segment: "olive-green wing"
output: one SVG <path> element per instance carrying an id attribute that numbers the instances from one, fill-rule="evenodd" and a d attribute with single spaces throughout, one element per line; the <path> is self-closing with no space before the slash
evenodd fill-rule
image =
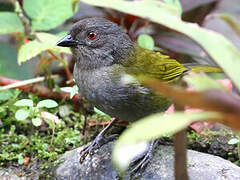
<path id="1" fill-rule="evenodd" d="M 189 69 L 185 67 L 177 61 L 173 59 L 170 59 L 169 56 L 164 55 L 159 52 L 156 52 L 149 50 L 138 47 L 140 46 L 135 45 L 135 55 L 130 56 L 127 63 L 123 65 L 127 68 L 126 69 L 127 73 L 132 74 L 137 76 L 142 75 L 152 78 L 156 78 L 161 80 L 170 82 L 175 80 L 179 78 L 184 72 L 188 70 Z"/>

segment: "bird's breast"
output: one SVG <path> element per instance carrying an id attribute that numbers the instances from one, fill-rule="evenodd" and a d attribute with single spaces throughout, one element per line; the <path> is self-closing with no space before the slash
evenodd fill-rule
<path id="1" fill-rule="evenodd" d="M 79 88 L 79 92 L 88 100 L 95 106 L 102 111 L 110 115 L 126 121 L 135 121 L 141 118 L 154 112 L 165 110 L 169 106 L 169 102 L 165 98 L 161 98 L 161 103 L 158 104 L 155 102 L 157 98 L 148 88 L 141 86 L 137 83 L 133 77 L 123 72 L 117 72 L 111 68 L 107 68 L 90 71 L 82 71 L 75 66 L 74 71 L 74 77 L 77 84 Z"/>
<path id="2" fill-rule="evenodd" d="M 123 84 L 120 82 L 120 78 L 122 75 L 115 72 L 110 68 L 105 67 L 105 68 L 98 69 L 91 71 L 81 70 L 75 66 L 74 71 L 74 77 L 77 84 L 79 88 L 79 92 L 87 99 L 95 105 L 104 105 L 109 107 L 107 108 L 111 108 L 115 104 L 125 99 L 127 99 L 128 93 L 127 94 L 128 87 Z"/>

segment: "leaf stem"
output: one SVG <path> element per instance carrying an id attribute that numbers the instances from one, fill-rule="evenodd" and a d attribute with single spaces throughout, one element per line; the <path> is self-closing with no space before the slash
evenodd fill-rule
<path id="1" fill-rule="evenodd" d="M 174 136 L 174 141 L 175 159 L 174 167 L 175 179 L 178 180 L 188 180 L 187 165 L 186 145 L 186 130 L 181 130 L 183 131 L 177 132 Z"/>
<path id="2" fill-rule="evenodd" d="M 74 84 L 72 80 L 73 79 L 70 71 L 68 67 L 68 65 L 64 59 L 60 57 L 55 55 L 51 50 L 47 50 L 50 55 L 61 62 L 62 62 L 64 67 L 67 78 L 70 83 L 71 86 L 75 85 Z"/>

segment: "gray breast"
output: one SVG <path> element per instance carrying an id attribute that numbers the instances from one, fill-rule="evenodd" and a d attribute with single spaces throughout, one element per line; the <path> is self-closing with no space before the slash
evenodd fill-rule
<path id="1" fill-rule="evenodd" d="M 117 73 L 111 68 L 105 67 L 101 69 L 93 71 L 81 71 L 75 67 L 74 70 L 74 77 L 76 81 L 79 88 L 79 92 L 95 106 L 102 111 L 110 115 L 110 116 L 118 118 L 125 121 L 135 121 L 141 118 L 157 111 L 162 111 L 166 109 L 170 104 L 166 98 L 161 98 L 164 102 L 164 107 L 160 104 L 158 104 L 154 101 L 159 101 L 159 97 L 150 92 L 150 90 L 137 84 L 131 84 L 125 83 L 121 80 L 125 72 Z"/>

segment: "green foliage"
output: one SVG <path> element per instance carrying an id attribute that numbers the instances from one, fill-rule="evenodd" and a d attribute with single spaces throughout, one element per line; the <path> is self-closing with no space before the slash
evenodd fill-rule
<path id="1" fill-rule="evenodd" d="M 0 91 L 0 102 L 3 101 L 9 100 L 13 95 L 11 91 Z"/>
<path id="2" fill-rule="evenodd" d="M 0 91 L 0 118 L 3 119 L 4 119 L 3 124 L 4 125 L 11 124 L 14 118 L 12 118 L 16 112 L 17 110 L 15 105 L 14 107 L 14 104 L 16 101 L 21 92 L 17 89 L 12 90 Z"/>
<path id="3" fill-rule="evenodd" d="M 37 127 L 41 125 L 42 123 L 42 119 L 39 117 L 35 117 L 37 118 L 33 118 L 32 121 L 33 125 Z"/>
<path id="4" fill-rule="evenodd" d="M 23 99 L 19 100 L 13 105 L 18 106 L 24 106 L 33 107 L 33 101 L 30 99 Z"/>
<path id="5" fill-rule="evenodd" d="M 141 34 L 143 35 L 139 35 L 137 41 L 139 46 L 141 46 L 141 47 L 146 49 L 153 50 L 154 48 L 154 41 L 152 37 L 146 34 Z"/>
<path id="6" fill-rule="evenodd" d="M 179 11 L 180 14 L 182 14 L 182 8 L 181 4 L 179 0 L 163 0 L 164 2 L 171 5 L 176 8 L 177 7 Z"/>
<path id="7" fill-rule="evenodd" d="M 56 44 L 59 39 L 59 37 L 49 33 L 37 33 L 36 31 L 42 30 L 46 31 L 55 28 L 60 25 L 73 15 L 76 10 L 75 1 L 73 0 L 38 0 L 34 1 L 28 0 L 23 0 L 23 7 L 20 6 L 18 2 L 14 2 L 15 8 L 16 13 L 8 12 L 0 12 L 0 19 L 2 20 L 0 23 L 0 34 L 5 34 L 15 32 L 19 32 L 24 33 L 24 27 L 26 31 L 32 31 L 27 34 L 19 34 L 18 37 L 20 47 L 18 53 L 18 64 L 20 64 L 37 56 L 47 50 L 50 50 L 55 53 L 71 53 L 68 48 L 57 47 Z M 24 23 L 26 27 L 23 26 L 23 24 L 18 16 L 18 15 L 26 13 L 30 19 L 26 17 L 22 17 L 23 19 L 25 18 Z M 27 40 L 25 44 L 23 44 L 24 37 Z M 29 34 L 31 35 L 31 40 L 28 40 Z M 60 61 L 65 65 L 64 60 Z M 31 24 L 28 23 L 31 22 Z M 1 65 L 0 68 L 1 71 Z"/>
<path id="8" fill-rule="evenodd" d="M 34 3 L 34 9 L 33 6 L 33 1 L 31 0 L 24 0 L 23 3 L 23 7 L 27 14 L 32 20 L 32 28 L 34 31 L 37 30 L 49 30 L 61 24 L 66 20 L 73 15 L 74 11 L 73 10 L 72 4 L 72 0 L 35 0 Z"/>
<path id="9" fill-rule="evenodd" d="M 21 32 L 21 34 L 24 30 L 23 26 L 19 18 L 16 13 L 6 12 L 0 12 L 0 20 L 1 18 L 0 25 L 0 34 L 5 34 L 17 32 Z"/>
<path id="10" fill-rule="evenodd" d="M 56 46 L 57 41 L 59 40 L 58 36 L 52 34 L 46 33 L 36 33 L 38 40 L 34 40 L 29 42 L 28 43 L 21 46 L 18 53 L 18 63 L 21 64 L 21 63 L 31 59 L 32 58 L 40 54 L 44 51 L 48 50 L 52 50 L 54 52 L 61 53 L 59 52 L 67 53 L 71 53 L 69 49 L 70 48 L 64 48 Z"/>
<path id="11" fill-rule="evenodd" d="M 62 87 L 61 90 L 65 92 L 70 93 L 70 98 L 74 98 L 72 97 L 76 94 L 78 94 L 78 89 L 77 85 L 72 86 L 74 87 Z"/>
<path id="12" fill-rule="evenodd" d="M 229 140 L 228 143 L 229 145 L 236 144 L 237 144 L 238 156 L 240 160 L 240 142 L 239 138 L 233 138 Z"/>
<path id="13" fill-rule="evenodd" d="M 95 115 L 97 116 L 96 119 L 100 119 L 109 120 L 111 119 L 111 117 L 105 113 L 101 111 L 95 107 L 94 106 L 94 111 L 96 114 Z"/>
<path id="14" fill-rule="evenodd" d="M 22 155 L 20 153 L 17 157 L 18 161 L 18 164 L 21 165 L 24 163 L 24 159 Z"/>
<path id="15" fill-rule="evenodd" d="M 29 116 L 32 120 L 32 122 L 34 126 L 40 126 L 42 122 L 41 116 L 40 113 L 40 109 L 43 108 L 54 108 L 58 106 L 58 103 L 55 101 L 50 99 L 46 99 L 41 101 L 37 103 L 36 107 L 33 106 L 33 101 L 30 99 L 21 99 L 21 100 L 16 101 L 14 105 L 19 107 L 23 107 L 25 108 L 18 109 L 15 114 L 15 118 L 20 121 L 26 120 Z M 46 119 L 46 121 L 50 126 L 51 121 L 47 121 Z"/>
<path id="16" fill-rule="evenodd" d="M 190 75 L 189 77 L 189 75 L 184 77 L 184 79 L 188 84 L 189 86 L 193 88 L 197 91 L 202 91 L 210 89 L 219 89 L 225 91 L 226 91 L 225 87 L 217 81 L 213 79 L 212 79 L 206 75 L 202 74 L 193 74 L 195 75 Z"/>
<path id="17" fill-rule="evenodd" d="M 126 170 L 131 161 L 134 157 L 125 154 L 130 150 L 127 149 L 132 149 L 132 146 L 139 144 L 142 142 L 147 141 L 161 137 L 167 134 L 172 134 L 179 131 L 183 129 L 191 123 L 197 121 L 216 118 L 220 116 L 218 113 L 208 112 L 203 112 L 191 113 L 187 114 L 183 112 L 175 112 L 177 113 L 167 115 L 163 113 L 158 113 L 147 117 L 137 122 L 132 126 L 123 132 L 123 133 L 118 140 L 114 148 L 113 153 L 113 161 L 116 166 L 122 171 Z"/>
<path id="18" fill-rule="evenodd" d="M 80 132 L 71 128 L 65 127 L 64 129 L 60 128 L 56 128 L 56 135 L 54 139 L 52 146 L 51 143 L 51 134 L 41 134 L 37 132 L 29 136 L 19 135 L 15 132 L 16 130 L 15 126 L 12 126 L 11 130 L 8 134 L 4 134 L 0 135 L 0 166 L 4 165 L 5 162 L 12 161 L 16 161 L 20 164 L 24 163 L 23 162 L 23 158 L 27 156 L 38 156 L 39 161 L 44 159 L 52 161 L 56 159 L 59 153 L 63 153 L 65 151 L 75 147 L 79 146 L 81 142 L 79 138 Z"/>
<path id="19" fill-rule="evenodd" d="M 60 154 L 75 147 L 79 146 L 82 142 L 79 137 L 80 133 L 79 129 L 81 129 L 83 125 L 79 113 L 74 113 L 71 106 L 69 106 L 65 100 L 65 107 L 70 108 L 68 114 L 64 116 L 62 116 L 61 123 L 54 125 L 54 129 L 55 133 L 53 134 L 51 129 L 52 127 L 50 123 L 46 121 L 47 125 L 42 123 L 42 119 L 40 116 L 40 110 L 49 110 L 54 113 L 61 111 L 55 106 L 59 104 L 52 100 L 42 100 L 35 95 L 31 94 L 28 95 L 29 99 L 25 98 L 28 97 L 20 91 L 15 89 L 0 91 L 0 118 L 3 124 L 0 129 L 0 166 L 6 166 L 10 162 L 16 162 L 20 165 L 23 164 L 24 157 L 30 157 L 31 160 L 37 159 L 40 160 L 45 160 L 54 161 L 58 156 Z M 41 132 L 38 128 L 40 125 L 47 130 Z M 35 104 L 39 104 L 38 108 Z M 29 114 L 27 118 L 25 114 Z M 29 123 L 31 119 L 32 125 Z"/>
<path id="20" fill-rule="evenodd" d="M 234 139 L 230 139 L 228 142 L 228 144 L 232 145 L 230 144 L 236 144 L 240 142 L 240 140 L 236 138 L 232 138 Z"/>
<path id="21" fill-rule="evenodd" d="M 58 106 L 57 102 L 53 100 L 49 99 L 46 99 L 41 101 L 37 104 L 38 109 L 39 108 L 45 107 L 48 108 L 53 108 Z"/>
<path id="22" fill-rule="evenodd" d="M 15 118 L 20 121 L 24 120 L 29 117 L 30 112 L 28 110 L 24 109 L 19 109 L 15 114 Z"/>

